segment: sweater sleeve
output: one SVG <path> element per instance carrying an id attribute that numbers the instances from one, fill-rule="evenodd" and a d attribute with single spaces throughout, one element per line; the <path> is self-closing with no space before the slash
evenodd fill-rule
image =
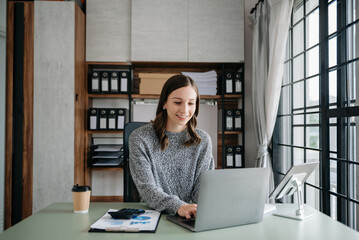
<path id="1" fill-rule="evenodd" d="M 174 195 L 170 195 L 164 192 L 161 188 L 156 185 L 155 179 L 153 175 L 149 152 L 146 146 L 145 140 L 142 139 L 141 134 L 136 133 L 131 135 L 129 141 L 129 152 L 130 154 L 129 159 L 130 171 L 135 184 L 139 192 L 141 199 L 150 207 L 155 209 L 159 211 L 166 211 L 171 214 L 175 214 L 181 205 L 186 204 L 186 202 L 180 200 L 178 196 Z"/>
<path id="2" fill-rule="evenodd" d="M 214 160 L 212 152 L 212 144 L 210 136 L 206 133 L 202 137 L 202 141 L 203 147 L 200 151 L 196 169 L 194 185 L 192 193 L 192 198 L 193 202 L 197 203 L 198 199 L 198 195 L 200 186 L 200 176 L 203 171 L 208 170 L 213 170 L 214 168 Z"/>

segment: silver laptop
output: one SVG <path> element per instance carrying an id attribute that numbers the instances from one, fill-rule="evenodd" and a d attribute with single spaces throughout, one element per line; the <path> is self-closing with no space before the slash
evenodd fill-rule
<path id="1" fill-rule="evenodd" d="M 196 218 L 188 220 L 176 215 L 167 216 L 167 219 L 194 232 L 241 225 L 259 222 L 263 219 L 264 206 L 267 196 L 269 180 L 269 169 L 265 168 L 244 168 L 242 169 L 229 169 L 206 171 L 201 174 L 200 181 L 200 186 Z"/>

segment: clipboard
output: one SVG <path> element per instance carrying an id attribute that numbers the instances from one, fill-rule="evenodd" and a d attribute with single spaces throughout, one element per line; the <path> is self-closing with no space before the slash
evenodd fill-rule
<path id="1" fill-rule="evenodd" d="M 161 216 L 161 212 L 154 210 L 145 210 L 145 213 L 131 219 L 115 219 L 110 216 L 109 211 L 118 211 L 118 209 L 109 209 L 103 216 L 90 226 L 89 232 L 109 232 L 113 233 L 118 232 L 123 232 L 138 233 L 140 232 L 155 233 Z"/>

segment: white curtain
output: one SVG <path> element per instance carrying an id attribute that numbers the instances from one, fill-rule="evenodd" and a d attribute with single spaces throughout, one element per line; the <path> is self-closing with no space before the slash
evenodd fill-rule
<path id="1" fill-rule="evenodd" d="M 276 118 L 280 96 L 282 81 L 286 43 L 290 22 L 293 0 L 265 0 L 259 3 L 252 17 L 254 25 L 253 28 L 253 36 L 252 89 L 252 98 L 255 134 L 257 141 L 257 152 L 256 167 L 267 167 L 272 169 L 270 156 L 268 152 L 268 146 L 271 140 Z M 271 176 L 270 190 L 274 189 L 273 173 Z"/>

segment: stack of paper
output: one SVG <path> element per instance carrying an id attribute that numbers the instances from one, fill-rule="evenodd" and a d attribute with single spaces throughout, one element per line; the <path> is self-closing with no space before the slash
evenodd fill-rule
<path id="1" fill-rule="evenodd" d="M 196 83 L 198 87 L 200 96 L 201 95 L 216 95 L 217 91 L 217 74 L 215 70 L 210 70 L 212 71 L 204 72 L 182 72 L 183 75 L 186 75 L 192 78 Z"/>

